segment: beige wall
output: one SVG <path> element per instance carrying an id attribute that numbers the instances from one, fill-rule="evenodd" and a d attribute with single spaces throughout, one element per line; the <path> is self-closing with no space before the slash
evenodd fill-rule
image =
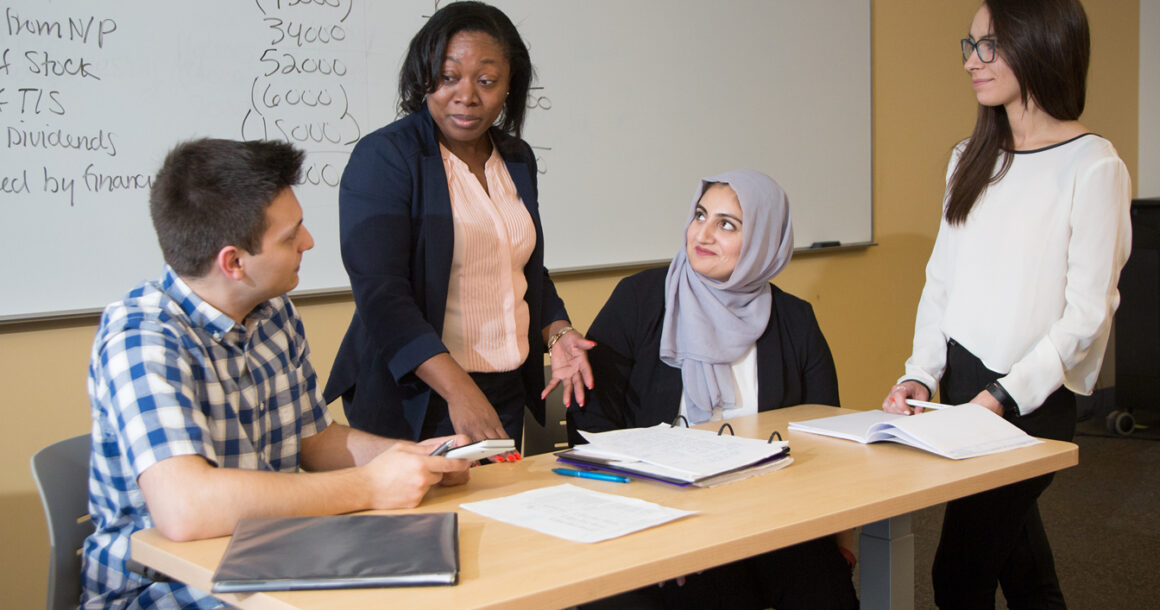
<path id="1" fill-rule="evenodd" d="M 785 289 L 812 302 L 837 359 L 843 404 L 857 408 L 876 407 L 886 386 L 899 374 L 908 350 L 912 318 L 923 281 L 923 268 L 936 232 L 945 163 L 952 144 L 968 134 L 974 118 L 974 101 L 958 56 L 957 40 L 965 34 L 978 0 L 879 0 L 873 4 L 874 201 L 875 247 L 853 251 L 799 256 L 777 282 Z M 0 586 L 7 607 L 30 608 L 42 605 L 47 559 L 47 537 L 36 491 L 29 473 L 28 459 L 41 445 L 89 430 L 89 418 L 84 384 L 88 352 L 96 320 L 0 326 L 0 410 L 11 428 L 0 448 Z M 1090 0 L 1087 4 L 1093 31 L 1094 48 L 1086 124 L 1113 141 L 1135 177 L 1137 162 L 1138 0 Z M 320 374 L 325 377 L 353 306 L 346 297 L 304 302 L 302 308 Z M 623 272 L 608 272 L 563 277 L 557 282 L 578 327 L 585 329 Z"/>

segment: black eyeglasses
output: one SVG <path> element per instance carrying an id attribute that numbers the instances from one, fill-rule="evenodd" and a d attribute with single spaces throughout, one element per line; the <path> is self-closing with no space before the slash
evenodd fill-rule
<path id="1" fill-rule="evenodd" d="M 968 38 L 961 40 L 961 50 L 964 63 L 968 60 L 973 50 L 976 54 L 982 63 L 989 63 L 995 61 L 996 55 L 997 41 L 992 38 L 983 38 L 977 41 Z"/>

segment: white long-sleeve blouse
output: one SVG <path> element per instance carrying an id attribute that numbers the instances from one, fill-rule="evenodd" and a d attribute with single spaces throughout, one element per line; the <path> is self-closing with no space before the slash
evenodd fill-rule
<path id="1" fill-rule="evenodd" d="M 1004 374 L 999 380 L 1024 414 L 1032 412 L 1061 384 L 1080 394 L 1092 393 L 1107 343 L 1112 316 L 1120 300 L 1116 284 L 1131 247 L 1130 203 L 1131 193 L 1129 172 L 1110 142 L 1094 134 L 1087 134 L 1040 150 L 1016 152 L 1008 172 L 999 182 L 989 185 L 962 225 L 949 225 L 944 217 L 926 270 L 926 282 L 917 311 L 913 347 L 903 379 L 915 379 L 934 389 L 944 372 L 947 341 L 952 338 L 982 360 L 987 368 Z M 948 183 L 963 147 L 961 143 L 955 150 L 947 170 Z"/>

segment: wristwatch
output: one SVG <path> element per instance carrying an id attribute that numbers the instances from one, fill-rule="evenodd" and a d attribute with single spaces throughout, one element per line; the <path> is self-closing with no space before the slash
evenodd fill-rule
<path id="1" fill-rule="evenodd" d="M 988 385 L 985 389 L 989 393 L 1002 405 L 1004 417 L 1010 419 L 1018 418 L 1021 414 L 1015 401 L 998 381 L 994 381 Z"/>

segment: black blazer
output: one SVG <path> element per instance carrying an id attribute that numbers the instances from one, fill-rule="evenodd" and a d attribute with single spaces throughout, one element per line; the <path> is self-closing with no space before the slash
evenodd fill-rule
<path id="1" fill-rule="evenodd" d="M 649 426 L 674 420 L 678 413 L 683 384 L 680 370 L 660 362 L 659 349 L 665 305 L 664 285 L 667 268 L 645 270 L 621 281 L 591 326 L 587 337 L 598 344 L 588 354 L 596 380 L 585 408 L 571 407 L 567 412 L 569 439 L 573 444 L 584 442 L 576 430 L 596 431 Z M 807 403 L 839 405 L 837 374 L 832 356 L 810 304 L 772 286 L 773 297 L 771 317 L 766 330 L 757 340 L 758 410 L 763 411 Z"/>
<path id="2" fill-rule="evenodd" d="M 450 196 L 433 121 L 425 108 L 363 137 L 356 146 L 342 176 L 339 202 L 341 255 L 351 283 L 356 310 L 337 355 L 323 395 L 328 404 L 342 395 L 351 426 L 381 435 L 418 440 L 431 391 L 413 372 L 422 362 L 447 350 L 441 339 L 450 274 L 454 234 Z M 543 423 L 543 326 L 568 316 L 543 263 L 543 235 L 538 208 L 537 174 L 534 156 L 528 144 L 493 128 L 490 132 L 535 226 L 536 246 L 524 270 L 530 317 L 528 358 L 521 367 L 529 407 L 538 420 Z"/>

